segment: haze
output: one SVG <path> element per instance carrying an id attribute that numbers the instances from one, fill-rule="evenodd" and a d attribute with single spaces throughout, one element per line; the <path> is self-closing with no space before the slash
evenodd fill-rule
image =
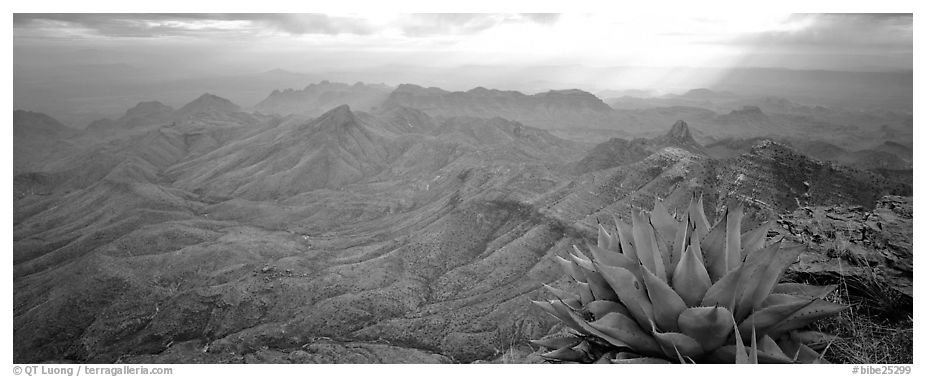
<path id="1" fill-rule="evenodd" d="M 891 98 L 880 107 L 909 109 L 912 92 L 912 15 L 865 14 L 740 14 L 728 16 L 633 14 L 63 14 L 15 14 L 14 19 L 14 107 L 48 113 L 79 129 L 94 119 L 119 114 L 139 101 L 158 100 L 176 107 L 210 90 L 245 106 L 253 106 L 274 89 L 299 88 L 318 80 L 359 81 L 396 85 L 407 82 L 453 90 L 466 90 L 477 86 L 531 92 L 553 89 L 578 88 L 595 93 L 608 90 L 640 89 L 649 94 L 679 93 L 701 87 L 742 91 L 751 88 L 769 94 L 807 93 L 797 86 L 804 80 L 782 83 L 780 69 L 842 71 L 858 74 L 840 76 L 839 83 L 812 84 L 822 92 L 807 100 L 865 96 L 854 92 L 875 89 L 872 98 Z"/>

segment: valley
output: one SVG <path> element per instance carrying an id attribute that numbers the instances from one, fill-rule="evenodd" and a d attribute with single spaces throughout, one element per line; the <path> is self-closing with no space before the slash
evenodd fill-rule
<path id="1" fill-rule="evenodd" d="M 344 84 L 324 81 L 301 90 L 277 89 L 251 109 L 209 92 L 176 109 L 150 98 L 127 110 L 122 117 L 94 121 L 84 131 L 69 127 L 44 114 L 14 110 L 13 245 L 14 362 L 166 363 L 289 362 L 340 363 L 470 363 L 512 358 L 517 362 L 537 361 L 528 342 L 559 330 L 555 320 L 529 303 L 547 296 L 542 284 L 561 285 L 567 281 L 553 257 L 594 238 L 599 223 L 612 228 L 614 216 L 628 220 L 632 208 L 650 208 L 658 199 L 671 211 L 686 207 L 692 196 L 701 197 L 712 221 L 734 201 L 746 204 L 745 228 L 776 219 L 776 235 L 814 244 L 819 267 L 837 260 L 859 267 L 864 256 L 881 255 L 882 270 L 901 297 L 912 297 L 912 243 L 882 241 L 912 235 L 912 215 L 897 209 L 912 203 L 912 112 L 846 110 L 701 90 L 657 98 L 624 98 L 608 102 L 578 88 L 528 94 L 479 87 L 461 92 L 412 85 Z M 855 254 L 830 255 L 833 246 L 820 238 L 801 239 L 799 229 L 817 229 L 800 213 L 828 213 L 848 206 L 892 220 L 893 228 L 865 223 L 878 245 L 861 236 L 849 239 Z M 843 216 L 827 236 L 867 221 Z M 833 270 L 805 265 L 794 276 Z"/>

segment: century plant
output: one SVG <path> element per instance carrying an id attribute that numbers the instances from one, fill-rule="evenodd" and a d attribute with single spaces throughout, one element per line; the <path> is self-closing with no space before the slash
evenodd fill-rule
<path id="1" fill-rule="evenodd" d="M 542 355 L 545 359 L 563 361 L 617 363 L 695 362 L 720 363 L 816 363 L 827 362 L 812 348 L 832 339 L 828 335 L 802 329 L 815 320 L 838 313 L 844 306 L 823 300 L 835 287 L 779 282 L 784 272 L 805 249 L 801 244 L 787 245 L 780 241 L 765 245 L 771 221 L 741 235 L 744 212 L 741 204 L 732 205 L 712 228 L 703 210 L 703 199 L 693 197 L 687 209 L 676 218 L 657 200 L 651 213 L 631 209 L 632 226 L 615 217 L 615 232 L 609 232 L 599 223 L 597 244 L 585 243 L 591 257 L 574 245 L 567 258 L 554 257 L 577 285 L 577 294 L 546 285 L 556 299 L 533 302 L 576 332 L 564 337 L 531 341 L 553 350 Z"/>

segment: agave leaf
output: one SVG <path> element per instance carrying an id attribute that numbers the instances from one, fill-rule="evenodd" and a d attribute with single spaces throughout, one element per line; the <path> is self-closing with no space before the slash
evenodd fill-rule
<path id="1" fill-rule="evenodd" d="M 636 252 L 632 237 L 632 226 L 626 223 L 616 216 L 612 216 L 615 223 L 615 229 L 616 229 L 622 253 L 632 260 L 636 261 L 640 260 Z"/>
<path id="2" fill-rule="evenodd" d="M 630 347 L 632 346 L 620 339 L 612 336 L 608 333 L 600 330 L 592 325 L 586 320 L 573 311 L 568 313 L 571 318 L 585 333 L 594 335 L 602 339 L 616 347 Z"/>
<path id="3" fill-rule="evenodd" d="M 692 358 L 698 358 L 704 354 L 704 350 L 697 340 L 685 334 L 676 332 L 658 332 L 654 328 L 653 335 L 665 355 L 673 355 L 677 353 Z"/>
<path id="4" fill-rule="evenodd" d="M 591 327 L 610 337 L 620 341 L 636 352 L 647 354 L 658 354 L 660 349 L 655 339 L 649 334 L 643 331 L 637 323 L 631 318 L 616 312 L 612 312 L 599 319 L 589 323 Z"/>
<path id="5" fill-rule="evenodd" d="M 733 326 L 735 341 L 735 360 L 736 364 L 748 364 L 749 360 L 746 349 L 743 342 L 742 337 L 737 327 L 738 326 Z"/>
<path id="6" fill-rule="evenodd" d="M 653 314 L 653 308 L 643 283 L 636 278 L 633 273 L 624 268 L 598 265 L 599 271 L 620 299 L 620 301 L 630 312 L 635 320 L 641 324 L 648 324 Z"/>
<path id="7" fill-rule="evenodd" d="M 726 244 L 727 214 L 723 215 L 719 223 L 715 225 L 701 241 L 700 245 L 703 255 L 705 266 L 713 282 L 717 282 L 728 273 L 726 250 Z"/>
<path id="8" fill-rule="evenodd" d="M 741 266 L 728 273 L 710 287 L 705 294 L 700 306 L 723 306 L 730 310 L 734 307 L 739 290 L 740 282 L 743 270 Z"/>
<path id="9" fill-rule="evenodd" d="M 742 220 L 744 215 L 743 211 L 743 207 L 741 203 L 737 203 L 727 214 L 726 230 L 725 234 L 726 238 L 725 250 L 727 270 L 738 267 L 742 263 L 741 254 L 741 234 Z"/>
<path id="10" fill-rule="evenodd" d="M 635 261 L 623 254 L 604 249 L 599 248 L 593 245 L 589 245 L 589 249 L 596 262 L 613 267 L 620 267 L 630 269 L 634 269 L 639 263 Z"/>
<path id="11" fill-rule="evenodd" d="M 773 221 L 767 221 L 754 229 L 747 232 L 742 235 L 742 247 L 743 253 L 742 257 L 745 258 L 749 256 L 753 251 L 759 250 L 765 247 L 765 242 L 768 231 L 774 223 Z"/>
<path id="12" fill-rule="evenodd" d="M 821 298 L 832 292 L 836 287 L 836 285 L 819 286 L 796 283 L 779 283 L 773 288 L 772 292 L 775 293 L 788 294 L 805 297 L 813 299 L 817 298 Z"/>
<path id="13" fill-rule="evenodd" d="M 596 300 L 608 300 L 615 301 L 619 298 L 599 272 L 591 272 L 586 274 L 587 281 L 592 293 Z"/>
<path id="14" fill-rule="evenodd" d="M 586 270 L 585 273 L 589 271 L 593 272 L 596 271 L 591 260 L 580 251 L 577 246 L 573 245 L 574 253 L 568 253 L 569 258 L 580 267 Z"/>
<path id="15" fill-rule="evenodd" d="M 612 237 L 606 230 L 603 225 L 599 223 L 598 225 L 598 229 L 597 246 L 603 249 L 611 249 L 612 247 L 611 242 L 612 244 Z"/>
<path id="16" fill-rule="evenodd" d="M 726 345 L 719 348 L 709 355 L 708 360 L 718 363 L 736 363 L 736 345 Z M 757 353 L 756 358 L 760 364 L 789 364 L 794 362 L 791 358 L 778 356 L 759 350 Z M 748 355 L 746 361 L 749 361 Z"/>
<path id="17" fill-rule="evenodd" d="M 555 350 L 563 348 L 569 348 L 573 347 L 577 345 L 583 341 L 583 339 L 578 337 L 553 337 L 555 338 L 550 338 L 534 340 L 530 340 L 530 343 L 540 346 Z"/>
<path id="18" fill-rule="evenodd" d="M 733 331 L 734 324 L 732 314 L 730 311 L 723 307 L 716 306 L 714 307 L 702 307 L 688 308 L 679 315 L 678 320 L 678 324 L 681 332 L 697 340 L 704 350 L 709 352 L 723 345 L 729 337 L 730 332 Z"/>
<path id="19" fill-rule="evenodd" d="M 690 246 L 683 254 L 681 259 L 677 265 L 673 274 L 672 281 L 672 286 L 688 307 L 692 307 L 698 305 L 711 285 L 710 278 L 704 266 L 692 250 Z"/>
<path id="20" fill-rule="evenodd" d="M 680 313 L 688 307 L 682 299 L 667 283 L 656 276 L 645 266 L 641 266 L 647 293 L 653 308 L 653 318 L 660 328 L 666 331 L 674 332 L 678 331 L 678 326 L 677 319 Z"/>
<path id="21" fill-rule="evenodd" d="M 567 260 L 557 255 L 552 259 L 560 264 L 563 270 L 576 281 L 581 282 L 586 282 L 585 274 L 580 267 L 571 260 Z"/>
<path id="22" fill-rule="evenodd" d="M 701 245 L 701 240 L 697 237 L 695 233 L 693 233 L 691 239 L 690 237 L 690 242 L 689 246 L 691 250 L 701 263 L 703 265 L 706 267 L 704 263 L 704 259 L 702 250 Z"/>
<path id="23" fill-rule="evenodd" d="M 583 334 L 591 334 L 583 326 L 576 322 L 573 316 L 575 310 L 561 300 L 551 300 L 550 303 L 556 314 L 555 316 L 571 328 Z"/>
<path id="24" fill-rule="evenodd" d="M 809 305 L 811 301 L 800 301 L 767 307 L 753 313 L 739 324 L 740 331 L 747 334 L 751 333 L 754 329 L 759 332 L 760 337 L 766 334 L 766 331 L 775 327 L 796 312 Z"/>
<path id="25" fill-rule="evenodd" d="M 789 331 L 798 329 L 803 327 L 818 319 L 834 315 L 847 308 L 846 306 L 830 302 L 820 299 L 814 299 L 812 302 L 792 314 L 767 331 L 771 337 L 776 338 Z"/>
<path id="26" fill-rule="evenodd" d="M 693 194 L 689 206 L 688 215 L 691 219 L 699 239 L 703 239 L 708 233 L 710 229 L 709 223 L 703 208 L 703 195 L 696 200 Z"/>
<path id="27" fill-rule="evenodd" d="M 666 272 L 667 278 L 671 278 L 671 274 L 674 270 L 674 261 L 678 260 L 678 256 L 673 256 L 673 247 L 675 242 L 676 234 L 685 230 L 673 216 L 669 214 L 662 201 L 656 200 L 654 204 L 654 208 L 650 215 L 650 221 L 653 227 L 657 246 L 661 254 L 663 262 L 666 267 Z"/>
<path id="28" fill-rule="evenodd" d="M 752 253 L 743 266 L 746 270 L 745 274 L 751 278 L 744 280 L 743 293 L 738 304 L 738 311 L 735 313 L 737 320 L 741 320 L 750 312 L 758 308 L 771 292 L 787 268 L 797 259 L 798 255 L 804 251 L 804 246 L 800 245 L 792 247 L 780 248 L 780 242 Z"/>
<path id="29" fill-rule="evenodd" d="M 691 237 L 694 230 L 687 213 L 684 213 L 679 228 L 676 232 L 671 255 L 670 265 L 673 272 L 675 271 L 677 265 L 681 259 L 682 255 L 689 246 L 692 241 L 690 240 L 697 240 L 699 237 Z"/>
<path id="30" fill-rule="evenodd" d="M 661 200 L 655 200 L 654 206 L 650 218 L 658 237 L 662 237 L 667 242 L 667 246 L 671 247 L 674 243 L 676 236 L 676 234 L 679 230 L 679 222 L 671 215 L 668 212 Z"/>
<path id="31" fill-rule="evenodd" d="M 611 362 L 613 364 L 672 364 L 668 361 L 663 359 L 651 357 L 639 357 L 641 358 L 623 359 L 612 359 Z"/>
<path id="32" fill-rule="evenodd" d="M 587 355 L 585 353 L 577 351 L 569 347 L 564 347 L 559 349 L 539 355 L 543 358 L 550 360 L 570 361 L 579 362 L 585 361 L 587 359 Z"/>
<path id="33" fill-rule="evenodd" d="M 565 312 L 562 314 L 554 307 L 553 302 L 559 302 L 555 300 L 551 301 L 532 301 L 531 302 L 546 312 L 559 320 L 569 327 L 584 334 L 587 334 L 587 331 L 583 330 L 579 324 L 575 322 L 567 312 Z"/>
<path id="34" fill-rule="evenodd" d="M 675 355 L 680 365 L 681 364 L 687 364 L 685 357 L 682 356 L 677 347 L 673 350 L 675 351 Z"/>
<path id="35" fill-rule="evenodd" d="M 588 283 L 583 283 L 579 282 L 575 284 L 577 284 L 579 293 L 580 301 L 582 304 L 584 306 L 593 301 L 595 301 L 595 298 L 590 288 Z"/>
<path id="36" fill-rule="evenodd" d="M 801 343 L 794 340 L 783 340 L 778 343 L 783 352 L 792 360 L 799 363 L 806 363 L 810 364 L 815 363 L 828 363 L 821 355 L 809 347 Z"/>
<path id="37" fill-rule="evenodd" d="M 595 319 L 600 319 L 609 313 L 613 312 L 622 314 L 629 317 L 631 316 L 629 310 L 621 303 L 608 300 L 597 300 L 588 304 L 586 307 Z"/>
<path id="38" fill-rule="evenodd" d="M 760 353 L 764 353 L 771 356 L 780 358 L 784 361 L 790 360 L 789 359 L 773 339 L 767 335 L 760 337 L 758 344 L 758 348 Z"/>
<path id="39" fill-rule="evenodd" d="M 808 331 L 792 331 L 789 335 L 790 339 L 797 341 L 806 345 L 815 350 L 827 346 L 839 338 L 833 335 L 820 332 L 807 330 Z"/>
<path id="40" fill-rule="evenodd" d="M 634 359 L 643 357 L 642 355 L 637 353 L 625 351 L 620 351 L 615 353 L 613 359 Z"/>
<path id="41" fill-rule="evenodd" d="M 636 210 L 632 210 L 633 230 L 632 228 L 633 239 L 640 262 L 664 281 L 666 280 L 666 274 L 662 259 L 662 255 L 658 248 L 654 230 L 648 216 L 643 212 Z"/>
<path id="42" fill-rule="evenodd" d="M 751 332 L 751 344 L 752 346 L 750 358 L 750 363 L 754 364 L 758 364 L 758 343 L 756 339 L 756 332 L 754 327 Z"/>
<path id="43" fill-rule="evenodd" d="M 802 296 L 798 296 L 789 294 L 777 293 L 772 293 L 766 297 L 765 302 L 764 300 L 760 306 L 761 308 L 765 308 L 773 306 L 798 302 L 810 302 L 811 298 L 806 298 Z"/>
<path id="44" fill-rule="evenodd" d="M 557 298 L 561 300 L 573 302 L 571 301 L 581 301 L 580 296 L 570 292 L 560 289 L 551 286 L 546 284 L 542 285 Z"/>

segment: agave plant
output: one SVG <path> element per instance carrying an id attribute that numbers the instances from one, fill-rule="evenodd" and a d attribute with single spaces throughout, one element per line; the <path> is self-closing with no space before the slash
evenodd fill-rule
<path id="1" fill-rule="evenodd" d="M 743 208 L 741 204 L 729 209 L 712 228 L 704 214 L 702 198 L 693 197 L 688 207 L 679 217 L 672 216 L 658 200 L 651 213 L 631 210 L 632 226 L 615 217 L 616 231 L 612 234 L 599 224 L 597 244 L 587 243 L 588 255 L 575 246 L 567 258 L 555 257 L 566 273 L 574 279 L 578 292 L 574 293 L 546 286 L 556 298 L 548 301 L 533 301 L 542 309 L 560 320 L 577 333 L 564 337 L 531 341 L 553 350 L 541 355 L 548 360 L 609 363 L 702 362 L 725 363 L 820 363 L 826 360 L 813 348 L 831 338 L 826 334 L 801 330 L 814 320 L 838 313 L 844 306 L 823 300 L 835 287 L 778 282 L 784 272 L 805 248 L 801 245 L 785 245 L 780 241 L 765 245 L 771 221 L 742 234 Z"/>

